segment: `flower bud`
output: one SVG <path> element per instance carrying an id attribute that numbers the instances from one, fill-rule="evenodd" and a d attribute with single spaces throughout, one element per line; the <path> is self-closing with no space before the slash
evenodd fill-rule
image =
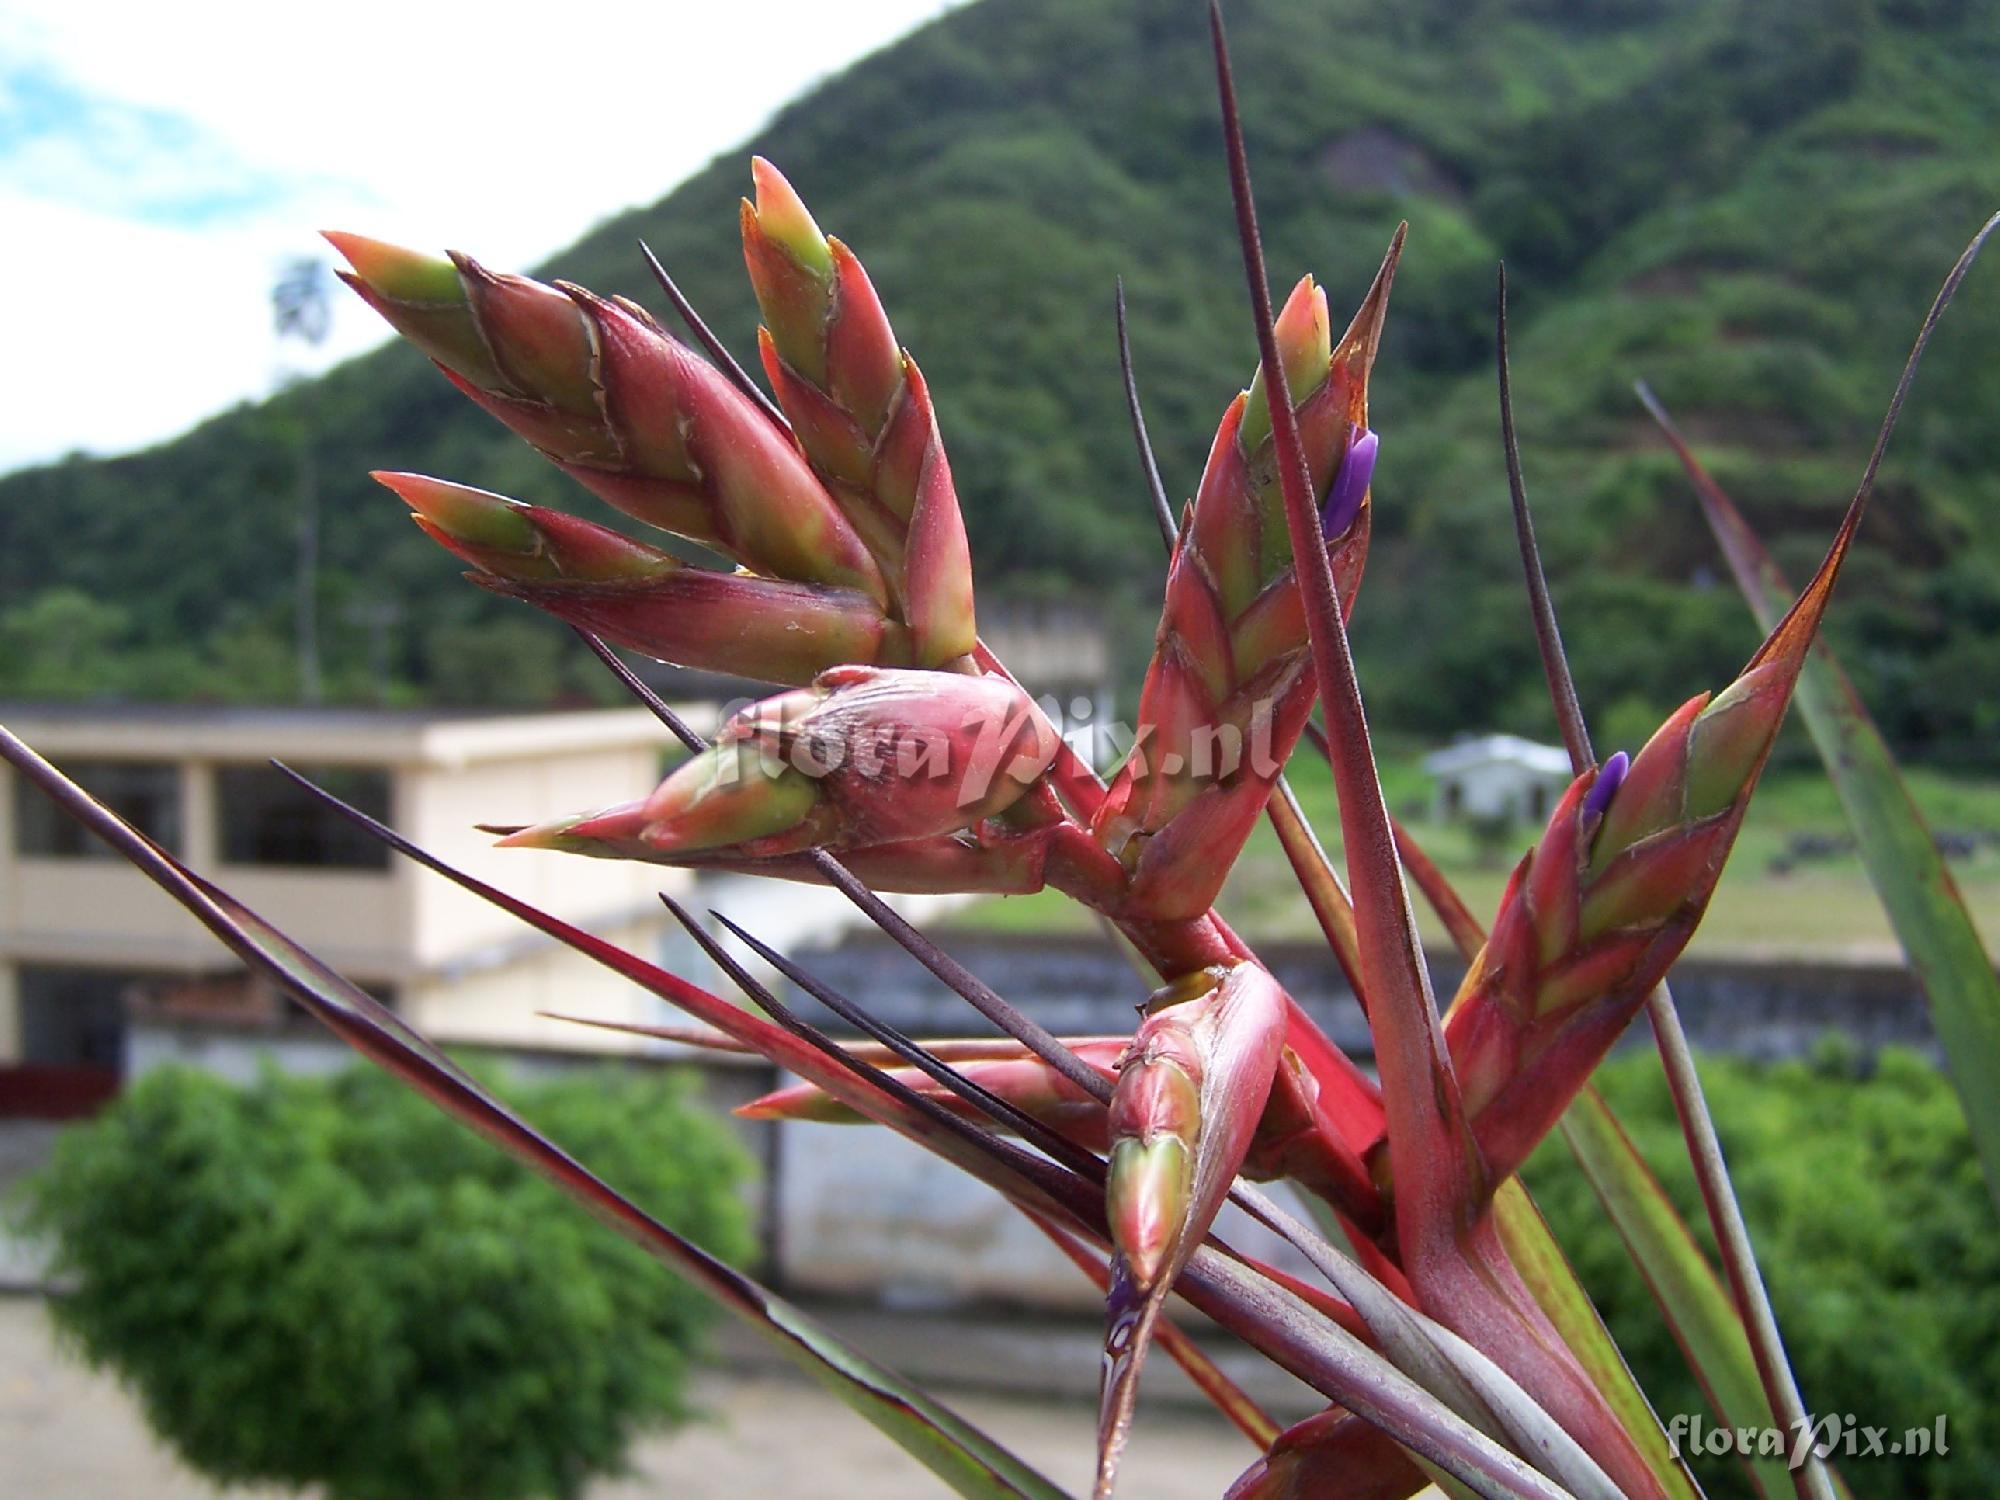
<path id="1" fill-rule="evenodd" d="M 763 701 L 728 722 L 718 736 L 718 747 L 753 744 L 759 752 L 812 778 L 835 811 L 839 846 L 863 846 L 954 832 L 1005 811 L 1044 774 L 1059 748 L 1054 731 L 1024 691 L 1004 678 L 852 666 L 824 672 L 810 688 Z"/>
<path id="2" fill-rule="evenodd" d="M 1369 487 L 1380 446 L 1378 434 L 1364 429 L 1353 438 L 1321 509 L 1322 534 L 1331 539 L 1338 538 L 1354 523 Z"/>
<path id="3" fill-rule="evenodd" d="M 760 701 L 725 722 L 714 744 L 679 767 L 644 801 L 513 833 L 505 843 L 677 862 L 684 857 L 766 859 L 814 848 L 863 850 L 957 833 L 1007 810 L 1038 781 L 1054 758 L 1059 741 L 1031 698 L 1005 678 L 845 665 L 821 674 L 812 685 Z"/>
<path id="4" fill-rule="evenodd" d="M 1241 1167 L 1271 1090 L 1285 1027 L 1283 994 L 1263 968 L 1247 962 L 1224 971 L 1200 970 L 1159 991 L 1125 1058 L 1110 1106 L 1111 1153 L 1105 1205 L 1111 1232 L 1137 1286 L 1143 1289 L 1173 1275 L 1205 1234 Z"/>

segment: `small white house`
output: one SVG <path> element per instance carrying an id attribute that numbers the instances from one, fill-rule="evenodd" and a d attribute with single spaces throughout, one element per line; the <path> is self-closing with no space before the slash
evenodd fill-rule
<path id="1" fill-rule="evenodd" d="M 1474 819 L 1538 824 L 1545 820 L 1572 776 L 1565 750 L 1505 734 L 1488 734 L 1459 741 L 1424 758 L 1423 767 L 1436 781 L 1436 813 L 1441 820 Z"/>

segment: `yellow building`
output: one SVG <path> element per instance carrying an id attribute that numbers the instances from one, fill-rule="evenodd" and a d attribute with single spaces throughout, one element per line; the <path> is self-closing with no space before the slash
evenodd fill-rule
<path id="1" fill-rule="evenodd" d="M 531 822 L 636 797 L 656 783 L 673 741 L 649 713 L 636 709 L 504 716 L 355 710 L 0 704 L 0 720 L 159 842 L 442 1042 L 571 1051 L 622 1047 L 615 1034 L 551 1022 L 536 1012 L 557 1010 L 605 1018 L 653 1018 L 655 1004 L 628 984 L 372 841 L 285 780 L 267 762 L 283 759 L 457 866 L 637 952 L 656 954 L 667 922 L 657 895 L 687 878 L 666 868 L 496 848 L 474 824 Z M 12 787 L 0 788 L 0 1079 L 66 1071 L 101 1080 L 122 1067 L 130 1018 L 282 1033 L 304 1023 L 282 997 L 252 980 L 195 920 L 3 767 Z"/>

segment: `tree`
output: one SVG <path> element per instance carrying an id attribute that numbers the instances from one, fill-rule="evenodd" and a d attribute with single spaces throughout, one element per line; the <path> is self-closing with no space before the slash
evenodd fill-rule
<path id="1" fill-rule="evenodd" d="M 115 605 L 94 599 L 84 590 L 60 585 L 43 590 L 0 613 L 0 681 L 6 692 L 17 695 L 61 697 L 101 690 L 111 681 L 112 653 L 129 625 L 127 613 Z"/>
<path id="2" fill-rule="evenodd" d="M 616 1471 L 635 1432 L 685 1415 L 683 1387 L 707 1305 L 637 1248 L 582 1214 L 522 1166 L 470 1136 L 395 1081 L 371 1071 L 310 1080 L 267 1074 L 242 1090 L 193 1070 L 165 1069 L 145 1074 L 107 1115 L 66 1135 L 27 1193 L 30 1221 L 55 1240 L 58 1272 L 78 1288 L 53 1306 L 56 1323 L 92 1363 L 112 1368 L 133 1390 L 154 1430 L 214 1481 L 320 1485 L 329 1500 L 569 1500 L 592 1475 Z M 747 1214 L 737 1194 L 748 1160 L 725 1127 L 695 1109 L 686 1082 L 605 1070 L 509 1092 L 527 1113 L 619 1187 L 708 1248 L 738 1258 L 749 1248 Z"/>
<path id="3" fill-rule="evenodd" d="M 1866 1063 L 1831 1033 L 1813 1059 L 1766 1066 L 1720 1055 L 1703 1057 L 1701 1073 L 1760 1256 L 1773 1271 L 1772 1293 L 1791 1358 L 1818 1413 L 1850 1413 L 1897 1436 L 1947 1415 L 1950 1456 L 1937 1460 L 1853 1460 L 1846 1474 L 1871 1495 L 1949 1500 L 1993 1495 L 2000 1484 L 2000 1425 L 1986 1396 L 2000 1381 L 2000 1237 L 1969 1132 L 1950 1086 L 1927 1060 L 1892 1048 Z M 1711 1410 L 1611 1223 L 1553 1139 L 1531 1161 L 1525 1175 L 1544 1214 L 1662 1417 Z M 1607 1063 L 1595 1080 L 1689 1222 L 1706 1228 L 1677 1117 L 1656 1064 L 1636 1054 Z M 1695 1458 L 1704 1492 L 1721 1500 L 1753 1494 L 1746 1471 L 1733 1459 Z"/>

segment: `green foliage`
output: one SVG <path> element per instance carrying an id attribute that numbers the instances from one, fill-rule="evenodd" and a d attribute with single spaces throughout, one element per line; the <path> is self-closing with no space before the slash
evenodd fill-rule
<path id="1" fill-rule="evenodd" d="M 245 1090 L 186 1069 L 149 1072 L 100 1120 L 69 1132 L 27 1192 L 32 1221 L 57 1241 L 59 1270 L 79 1288 L 55 1304 L 57 1324 L 92 1362 L 112 1367 L 134 1391 L 150 1423 L 189 1463 L 217 1481 L 320 1485 L 330 1500 L 499 1500 L 579 1496 L 589 1476 L 615 1471 L 635 1430 L 686 1415 L 683 1391 L 708 1305 L 647 1256 L 392 1078 L 368 1068 L 321 1080 L 266 1075 Z M 735 1192 L 748 1163 L 726 1128 L 697 1111 L 683 1081 L 606 1070 L 508 1090 L 528 1115 L 602 1175 L 706 1247 L 736 1258 L 748 1252 L 747 1215 Z"/>
<path id="2" fill-rule="evenodd" d="M 1702 1060 L 1703 1081 L 1805 1400 L 1814 1413 L 1847 1413 L 1894 1436 L 1946 1414 L 1950 1456 L 1941 1460 L 1851 1459 L 1843 1465 L 1857 1495 L 1984 1498 L 2000 1491 L 2000 1427 L 1990 1394 L 2000 1387 L 2000 1229 L 1956 1100 L 1937 1070 L 1910 1053 L 1886 1052 L 1866 1077 L 1837 1049 L 1812 1061 L 1765 1067 L 1717 1056 Z M 1550 1139 L 1524 1173 L 1546 1216 L 1664 1421 L 1681 1412 L 1712 1415 L 1628 1255 L 1559 1141 Z M 1706 1241 L 1707 1224 L 1661 1070 L 1651 1056 L 1630 1056 L 1601 1068 L 1597 1081 L 1688 1221 Z M 1706 1491 L 1719 1497 L 1752 1493 L 1733 1460 L 1702 1459 L 1695 1466 Z"/>
<path id="3" fill-rule="evenodd" d="M 66 683 L 102 667 L 128 625 L 125 612 L 74 587 L 53 587 L 0 613 L 0 656 L 16 691 L 35 696 L 64 693 Z"/>
<path id="4" fill-rule="evenodd" d="M 536 707 L 560 700 L 595 699 L 609 703 L 624 701 L 623 690 L 592 656 L 577 653 L 574 637 L 545 619 L 517 612 L 493 618 L 445 619 L 426 629 L 421 646 L 434 701 L 474 707 Z"/>
<path id="5" fill-rule="evenodd" d="M 1547 556 L 1580 664 L 1669 703 L 1726 678 L 1754 643 L 1727 592 L 1703 587 L 1719 564 L 1680 477 L 1629 395 L 1633 376 L 1648 376 L 1787 564 L 1803 577 L 1855 479 L 1896 367 L 1939 275 L 2000 194 L 1999 0 L 1607 0 L 1367 5 L 1358 0 L 1244 0 L 1230 9 L 1275 279 L 1317 272 L 1342 308 L 1357 295 L 1398 217 L 1413 224 L 1376 385 L 1384 448 L 1369 595 L 1356 616 L 1356 646 L 1378 720 L 1422 734 L 1542 726 L 1496 440 L 1490 341 L 1493 261 L 1513 266 L 1516 403 Z M 738 352 L 755 348 L 734 223 L 749 148 L 777 159 L 828 227 L 856 245 L 930 378 L 985 580 L 1062 579 L 1151 598 L 1159 564 L 1124 425 L 1110 327 L 1110 279 L 1126 276 L 1140 374 L 1170 489 L 1191 492 L 1220 409 L 1254 364 L 1216 149 L 1214 106 L 1200 10 L 1148 0 L 980 0 L 837 76 L 654 206 L 616 217 L 545 270 L 661 306 L 632 245 L 644 235 Z M 218 640 L 287 596 L 301 452 L 320 478 L 325 595 L 408 600 L 410 627 L 391 674 L 431 697 L 457 693 L 456 674 L 505 680 L 514 641 L 482 630 L 520 607 L 449 586 L 453 570 L 364 476 L 371 466 L 421 469 L 601 517 L 605 512 L 457 396 L 413 352 L 398 347 L 127 459 L 59 464 L 0 480 L 0 603 L 66 584 L 130 610 L 120 651 L 173 650 L 205 686 Z M 1971 759 L 1991 741 L 1994 694 L 1954 686 L 1993 678 L 1992 654 L 1952 594 L 2000 575 L 2000 539 L 1978 519 L 2000 501 L 2000 366 L 1985 356 L 2000 334 L 1992 269 L 1980 268 L 1938 340 L 1891 463 L 1877 515 L 1830 629 L 1895 743 L 1933 758 Z M 325 653 L 335 691 L 368 695 L 370 638 L 327 611 Z M 473 625 L 448 660 L 429 647 L 444 621 Z M 566 679 L 536 667 L 516 696 Z M 186 671 L 154 675 L 154 692 L 179 692 Z M 544 625 L 565 665 L 580 648 Z"/>

